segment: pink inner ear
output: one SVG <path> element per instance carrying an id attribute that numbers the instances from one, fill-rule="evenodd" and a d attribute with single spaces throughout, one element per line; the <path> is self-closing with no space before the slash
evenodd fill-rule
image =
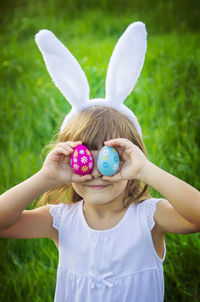
<path id="1" fill-rule="evenodd" d="M 93 162 L 92 154 L 91 153 L 87 147 L 83 145 L 77 145 L 79 146 L 75 147 L 73 152 L 71 156 L 71 166 L 74 172 L 79 175 L 83 175 L 90 174 L 93 168 L 94 163 Z"/>

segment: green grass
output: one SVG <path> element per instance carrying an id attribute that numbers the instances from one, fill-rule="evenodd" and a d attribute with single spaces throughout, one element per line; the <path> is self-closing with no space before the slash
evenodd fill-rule
<path id="1" fill-rule="evenodd" d="M 0 140 L 1 193 L 37 172 L 41 167 L 45 155 L 41 155 L 41 151 L 59 127 L 66 113 L 70 110 L 71 106 L 54 86 L 47 71 L 40 53 L 34 41 L 34 36 L 40 28 L 49 28 L 64 42 L 80 63 L 89 81 L 91 98 L 105 96 L 105 77 L 109 60 L 116 42 L 129 23 L 139 20 L 145 22 L 148 33 L 148 46 L 143 70 L 134 90 L 125 102 L 136 114 L 143 130 L 143 136 L 149 158 L 155 164 L 199 189 L 199 177 L 200 165 L 199 154 L 200 138 L 199 134 L 200 122 L 199 90 L 200 76 L 200 22 L 198 18 L 198 1 L 185 2 L 177 1 L 123 1 L 117 0 L 114 5 L 109 1 L 68 1 L 68 5 L 63 1 L 1 1 L 1 14 L 2 30 L 0 34 L 1 47 L 0 52 L 1 61 L 0 70 L 1 87 L 0 91 L 1 117 Z M 0 266 L 1 271 L 0 278 L 1 289 L 0 294 L 0 301 L 46 301 L 53 301 L 55 286 L 58 255 L 57 250 L 53 243 L 47 239 L 18 240 L 8 239 L 1 239 Z M 199 279 L 200 273 L 200 254 L 199 233 L 187 235 L 166 234 L 167 254 L 164 264 L 165 276 L 165 301 L 200 301 Z M 161 195 L 157 192 L 153 191 L 155 198 Z M 26 209 L 32 209 L 33 203 Z"/>

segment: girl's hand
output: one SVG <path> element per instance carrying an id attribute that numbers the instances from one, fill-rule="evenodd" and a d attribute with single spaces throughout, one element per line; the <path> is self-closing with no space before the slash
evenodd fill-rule
<path id="1" fill-rule="evenodd" d="M 134 144 L 129 140 L 125 138 L 115 138 L 117 139 L 112 139 L 105 142 L 103 143 L 107 146 L 116 148 L 118 152 L 120 159 L 122 162 L 118 172 L 112 176 L 103 176 L 102 179 L 108 181 L 112 182 L 116 182 L 120 180 L 127 180 L 138 179 L 142 180 L 141 177 L 143 171 L 145 166 L 149 161 L 148 160 L 144 154 L 140 149 L 139 147 Z"/>
<path id="2" fill-rule="evenodd" d="M 56 186 L 62 184 L 69 184 L 73 182 L 84 182 L 88 180 L 91 180 L 92 176 L 88 175 L 80 176 L 74 173 L 71 167 L 70 158 L 70 157 L 73 152 L 73 148 L 74 148 L 83 142 L 79 141 L 75 142 L 69 141 L 68 142 L 64 142 L 58 143 L 54 149 L 48 154 L 45 160 L 42 168 L 41 171 L 45 176 L 48 181 L 52 182 Z"/>

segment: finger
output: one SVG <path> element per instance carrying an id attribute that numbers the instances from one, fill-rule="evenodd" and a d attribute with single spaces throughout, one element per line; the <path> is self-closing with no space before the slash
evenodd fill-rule
<path id="1" fill-rule="evenodd" d="M 69 146 L 63 146 L 62 148 L 69 152 L 70 153 L 74 152 L 73 151 L 73 148 L 72 148 Z"/>
<path id="2" fill-rule="evenodd" d="M 88 180 L 91 180 L 92 179 L 92 175 L 90 174 L 86 174 L 88 175 L 81 176 L 77 174 L 73 173 L 72 178 L 72 182 L 84 182 Z"/>
<path id="3" fill-rule="evenodd" d="M 62 154 L 60 160 L 63 161 L 64 161 L 66 157 L 64 156 L 66 155 Z"/>
<path id="4" fill-rule="evenodd" d="M 110 141 L 106 141 L 105 144 L 107 143 L 108 145 L 112 147 L 113 145 L 118 151 L 118 147 L 120 151 L 121 150 L 119 153 L 120 153 L 120 158 L 121 156 L 122 161 L 126 161 L 130 156 L 133 151 L 133 148 L 137 147 L 137 146 L 133 144 L 130 140 L 123 138 L 116 138 L 118 139 L 113 139 Z"/>
<path id="5" fill-rule="evenodd" d="M 73 152 L 73 148 L 74 148 L 81 143 L 80 142 L 80 141 L 76 142 L 70 142 L 60 143 L 56 146 L 64 148 L 69 152 L 72 153 Z"/>
<path id="6" fill-rule="evenodd" d="M 92 179 L 92 175 L 90 174 L 88 174 L 84 176 L 81 176 L 81 180 L 84 182 L 88 180 L 91 180 Z"/>
<path id="7" fill-rule="evenodd" d="M 112 176 L 103 176 L 102 179 L 104 180 L 112 183 L 115 182 L 122 180 L 120 173 L 118 173 Z"/>
<path id="8" fill-rule="evenodd" d="M 69 156 L 69 151 L 62 147 L 56 147 L 52 152 L 52 153 L 57 154 L 63 154 L 67 156 L 68 154 Z"/>
<path id="9" fill-rule="evenodd" d="M 57 155 L 64 154 L 66 156 L 68 156 L 73 152 L 73 148 L 72 150 L 64 148 L 65 147 L 56 147 L 53 151 L 54 154 L 59 154 Z"/>
<path id="10" fill-rule="evenodd" d="M 126 147 L 128 143 L 129 144 L 131 143 L 132 145 L 132 142 L 125 138 L 115 138 L 117 139 L 112 139 L 104 142 L 105 145 L 110 146 L 117 146 Z"/>
<path id="11" fill-rule="evenodd" d="M 119 167 L 119 169 L 120 171 L 123 164 L 122 160 L 121 162 L 120 160 Z"/>
<path id="12" fill-rule="evenodd" d="M 118 147 L 115 146 L 116 151 L 117 150 L 119 157 L 121 157 L 123 153 L 123 150 Z"/>
<path id="13" fill-rule="evenodd" d="M 74 142 L 72 141 L 69 141 L 65 142 L 61 142 L 56 145 L 59 146 L 65 147 L 70 146 L 72 148 L 73 148 L 83 143 L 81 142 L 83 141 L 78 141 Z"/>
<path id="14" fill-rule="evenodd" d="M 105 145 L 110 147 L 114 146 L 117 151 L 117 152 L 120 158 L 121 156 L 122 158 L 123 152 L 123 150 L 121 146 L 116 146 L 115 141 L 114 143 L 114 138 L 113 140 L 109 140 L 104 142 Z"/>
<path id="15" fill-rule="evenodd" d="M 76 146 L 80 144 L 82 144 L 82 141 L 70 142 L 72 141 L 68 142 L 71 144 L 69 145 Z"/>

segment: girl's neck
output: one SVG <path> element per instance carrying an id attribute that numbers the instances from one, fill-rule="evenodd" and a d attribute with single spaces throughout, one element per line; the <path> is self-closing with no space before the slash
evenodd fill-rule
<path id="1" fill-rule="evenodd" d="M 123 200 L 121 196 L 118 196 L 120 197 L 116 199 L 107 203 L 101 204 L 97 204 L 91 203 L 85 200 L 83 200 L 83 207 L 84 213 L 86 213 L 89 215 L 95 216 L 98 218 L 104 218 L 118 214 L 122 213 L 126 211 L 123 206 Z"/>

